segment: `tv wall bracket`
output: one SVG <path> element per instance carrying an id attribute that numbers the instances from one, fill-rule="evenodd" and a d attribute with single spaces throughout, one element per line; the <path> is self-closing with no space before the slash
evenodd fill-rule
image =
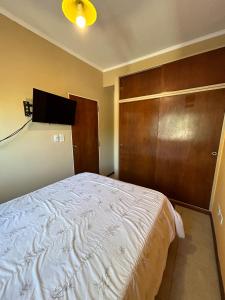
<path id="1" fill-rule="evenodd" d="M 32 110 L 31 109 L 33 106 L 30 102 L 26 100 L 27 101 L 23 101 L 24 111 L 26 117 L 30 117 L 32 114 Z"/>

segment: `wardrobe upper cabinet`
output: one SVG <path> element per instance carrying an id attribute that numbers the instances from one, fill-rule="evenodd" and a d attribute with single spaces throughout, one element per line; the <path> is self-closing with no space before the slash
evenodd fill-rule
<path id="1" fill-rule="evenodd" d="M 219 49 L 193 56 L 166 64 L 162 66 L 134 74 L 128 75 L 120 78 L 120 99 L 124 99 L 142 96 L 157 94 L 163 92 L 174 91 L 210 85 L 217 84 L 225 82 L 225 47 Z"/>
<path id="2" fill-rule="evenodd" d="M 160 93 L 162 90 L 162 67 L 158 67 L 153 69 L 134 74 L 123 77 L 120 78 L 120 99 L 125 99 L 134 97 Z"/>
<path id="3" fill-rule="evenodd" d="M 186 89 L 204 86 L 216 84 L 223 83 L 225 82 L 225 48 L 221 48 L 216 50 L 201 54 L 190 57 L 163 65 L 162 69 L 163 85 L 163 91 L 173 91 Z"/>

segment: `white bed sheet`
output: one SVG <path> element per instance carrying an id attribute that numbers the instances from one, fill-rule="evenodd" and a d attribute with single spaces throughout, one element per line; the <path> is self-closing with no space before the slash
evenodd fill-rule
<path id="1" fill-rule="evenodd" d="M 84 173 L 69 178 L 8 202 L 0 205 L 0 299 L 8 300 L 15 299 L 77 299 L 81 300 L 90 299 L 98 300 L 128 299 L 141 300 L 154 298 L 159 288 L 166 261 L 168 248 L 175 235 L 175 226 L 180 236 L 184 234 L 181 220 L 165 196 L 158 192 L 90 173 Z"/>

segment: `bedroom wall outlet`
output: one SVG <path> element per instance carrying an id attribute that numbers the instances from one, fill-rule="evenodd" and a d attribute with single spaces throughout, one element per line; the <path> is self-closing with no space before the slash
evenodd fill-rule
<path id="1" fill-rule="evenodd" d="M 57 134 L 53 135 L 53 141 L 59 143 L 60 142 L 64 142 L 65 140 L 64 134 Z"/>
<path id="2" fill-rule="evenodd" d="M 65 140 L 64 135 L 62 134 L 57 135 L 59 136 L 59 142 L 64 142 Z"/>
<path id="3" fill-rule="evenodd" d="M 60 135 L 57 134 L 53 135 L 53 141 L 56 142 L 54 143 L 59 142 L 59 136 Z"/>

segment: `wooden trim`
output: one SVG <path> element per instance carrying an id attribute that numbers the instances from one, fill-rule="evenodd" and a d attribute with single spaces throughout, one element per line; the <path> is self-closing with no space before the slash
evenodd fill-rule
<path id="1" fill-rule="evenodd" d="M 75 93 L 67 92 L 68 98 L 69 100 L 71 95 L 72 96 L 86 99 L 97 102 L 99 102 L 99 100 L 86 97 L 85 96 L 76 94 L 77 95 L 73 94 Z"/>
<path id="2" fill-rule="evenodd" d="M 224 289 L 222 277 L 220 265 L 218 253 L 217 242 L 216 237 L 214 224 L 212 215 L 210 212 L 210 217 L 212 230 L 214 246 L 216 259 L 217 268 L 218 272 L 219 282 L 221 296 L 221 300 L 225 300 L 225 289 Z"/>
<path id="3" fill-rule="evenodd" d="M 184 207 L 200 212 L 208 215 L 211 215 L 211 212 L 209 210 L 196 206 L 186 203 L 173 199 L 169 198 L 170 202 L 174 205 L 178 205 Z"/>
<path id="4" fill-rule="evenodd" d="M 219 83 L 221 84 L 217 84 L 199 87 L 181 90 L 166 92 L 144 96 L 135 97 L 131 98 L 123 99 L 119 100 L 119 103 L 123 103 L 137 101 L 147 100 L 165 97 L 175 96 L 180 95 L 196 93 L 207 91 L 222 89 L 225 89 L 225 83 Z"/>

